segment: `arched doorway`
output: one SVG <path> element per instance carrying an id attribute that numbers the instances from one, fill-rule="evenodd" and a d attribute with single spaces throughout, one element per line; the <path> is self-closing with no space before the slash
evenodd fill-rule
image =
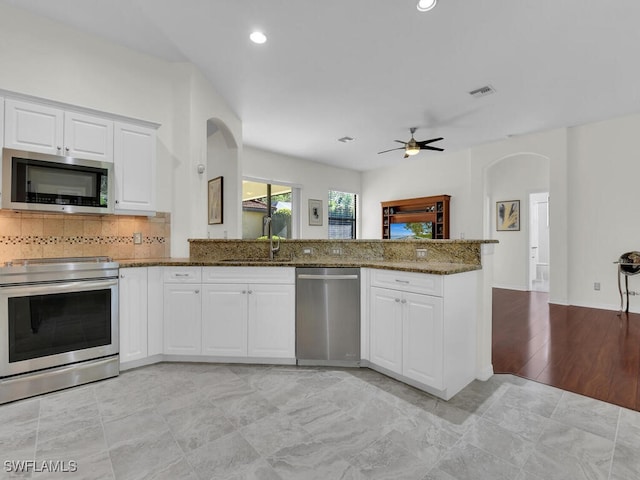
<path id="1" fill-rule="evenodd" d="M 532 244 L 531 239 L 531 222 L 530 195 L 549 191 L 550 179 L 549 180 L 550 162 L 548 157 L 536 153 L 522 152 L 509 155 L 496 160 L 487 167 L 485 173 L 485 233 L 487 238 L 495 239 L 501 242 L 495 252 L 493 277 L 494 287 L 519 290 L 531 290 L 531 268 L 535 268 L 531 261 Z M 516 202 L 519 207 L 519 227 L 506 230 L 499 230 L 497 225 L 498 207 L 506 203 Z"/>
<path id="2" fill-rule="evenodd" d="M 212 238 L 240 238 L 241 234 L 240 225 L 240 191 L 239 187 L 241 167 L 238 152 L 238 143 L 230 130 L 224 122 L 217 118 L 211 118 L 207 120 L 206 165 L 205 176 L 207 182 L 222 176 L 222 213 L 223 223 L 207 224 L 207 237 Z M 206 183 L 203 187 L 207 193 L 207 206 L 209 202 L 208 193 L 208 186 Z M 203 220 L 208 220 L 208 214 Z"/>

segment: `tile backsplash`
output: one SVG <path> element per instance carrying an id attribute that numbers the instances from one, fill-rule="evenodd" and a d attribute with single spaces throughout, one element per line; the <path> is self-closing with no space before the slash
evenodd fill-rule
<path id="1" fill-rule="evenodd" d="M 151 258 L 164 258 L 170 256 L 170 214 L 158 212 L 154 217 L 115 215 L 93 215 L 17 212 L 12 210 L 0 209 L 0 263 L 19 258 L 41 258 L 103 255 L 118 259 Z M 142 233 L 142 244 L 134 244 L 133 236 L 134 232 Z"/>

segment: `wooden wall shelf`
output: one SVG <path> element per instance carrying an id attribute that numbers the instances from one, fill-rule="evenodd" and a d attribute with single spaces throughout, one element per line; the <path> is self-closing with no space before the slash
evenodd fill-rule
<path id="1" fill-rule="evenodd" d="M 450 234 L 449 225 L 450 199 L 450 195 L 440 195 L 436 196 L 414 198 L 381 202 L 382 214 L 382 239 L 388 239 L 392 238 L 392 224 L 428 223 L 427 225 L 431 224 L 431 238 L 438 239 L 450 239 Z M 410 229 L 406 233 L 411 234 Z"/>

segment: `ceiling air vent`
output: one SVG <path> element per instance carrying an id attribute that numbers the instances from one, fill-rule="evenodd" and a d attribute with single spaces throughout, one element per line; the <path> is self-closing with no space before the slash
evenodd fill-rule
<path id="1" fill-rule="evenodd" d="M 487 85 L 471 91 L 469 93 L 472 97 L 478 98 L 482 97 L 495 93 L 495 89 L 491 86 Z"/>

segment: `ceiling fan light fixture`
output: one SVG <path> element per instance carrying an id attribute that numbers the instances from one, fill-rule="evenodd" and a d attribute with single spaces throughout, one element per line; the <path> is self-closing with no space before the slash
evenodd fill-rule
<path id="1" fill-rule="evenodd" d="M 437 3 L 437 0 L 419 0 L 417 4 L 417 7 L 418 11 L 423 12 L 429 11 L 435 7 Z"/>
<path id="2" fill-rule="evenodd" d="M 420 147 L 416 145 L 412 146 L 410 146 L 408 145 L 405 150 L 405 154 L 411 156 L 418 154 L 420 151 Z"/>

